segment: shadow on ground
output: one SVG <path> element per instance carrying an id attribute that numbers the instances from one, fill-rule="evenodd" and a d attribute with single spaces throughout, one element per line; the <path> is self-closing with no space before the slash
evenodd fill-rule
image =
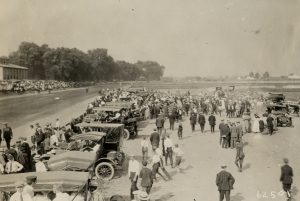
<path id="1" fill-rule="evenodd" d="M 235 195 L 231 196 L 231 201 L 241 201 L 245 200 L 245 199 L 242 195 L 241 193 L 236 193 Z"/>

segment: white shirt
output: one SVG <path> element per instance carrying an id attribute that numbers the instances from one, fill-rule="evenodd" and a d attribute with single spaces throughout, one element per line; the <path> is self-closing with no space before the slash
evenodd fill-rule
<path id="1" fill-rule="evenodd" d="M 50 145 L 53 146 L 56 142 L 56 146 L 58 146 L 59 141 L 57 135 L 53 134 L 55 135 L 51 135 L 50 140 Z"/>
<path id="2" fill-rule="evenodd" d="M 60 127 L 60 121 L 56 121 L 55 126 L 56 128 Z"/>
<path id="3" fill-rule="evenodd" d="M 21 171 L 23 169 L 23 165 L 16 161 L 10 161 L 6 163 L 5 169 L 6 173 L 10 173 L 17 172 Z"/>
<path id="4" fill-rule="evenodd" d="M 134 173 L 139 174 L 140 170 L 140 165 L 138 161 L 136 160 L 129 160 L 128 173 L 132 172 L 136 172 Z"/>
<path id="5" fill-rule="evenodd" d="M 11 197 L 9 201 L 21 201 L 20 197 L 21 195 L 19 192 L 15 192 L 17 193 L 14 193 Z M 23 201 L 33 201 L 33 200 L 28 194 L 24 193 L 22 193 L 22 194 Z"/>
<path id="6" fill-rule="evenodd" d="M 44 163 L 40 161 L 38 161 L 35 165 L 36 169 L 36 172 L 47 172 L 47 169 Z"/>
<path id="7" fill-rule="evenodd" d="M 160 162 L 160 156 L 158 154 L 154 154 L 152 157 L 152 163 L 154 164 L 155 163 Z"/>
<path id="8" fill-rule="evenodd" d="M 141 146 L 144 147 L 148 147 L 149 145 L 148 141 L 146 140 L 142 140 L 141 142 Z"/>
<path id="9" fill-rule="evenodd" d="M 25 185 L 23 191 L 25 193 L 31 196 L 32 199 L 34 196 L 34 191 L 33 187 L 29 185 Z"/>
<path id="10" fill-rule="evenodd" d="M 0 173 L 4 173 L 4 168 L 2 164 L 0 162 Z"/>
<path id="11" fill-rule="evenodd" d="M 173 146 L 173 144 L 171 140 L 172 139 L 167 138 L 164 140 L 164 144 L 165 148 L 169 148 Z"/>
<path id="12" fill-rule="evenodd" d="M 70 197 L 67 193 L 58 192 L 57 194 L 56 192 L 56 196 L 54 200 L 52 201 L 70 201 L 71 200 Z"/>
<path id="13" fill-rule="evenodd" d="M 180 148 L 176 148 L 176 146 L 173 151 L 175 155 L 175 156 L 179 156 L 182 157 L 184 153 L 183 152 Z"/>
<path id="14" fill-rule="evenodd" d="M 160 158 L 162 155 L 162 150 L 158 148 L 156 148 L 155 151 Z"/>

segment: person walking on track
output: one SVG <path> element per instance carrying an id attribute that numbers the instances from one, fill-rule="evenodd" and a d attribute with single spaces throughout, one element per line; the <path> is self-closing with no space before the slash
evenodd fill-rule
<path id="1" fill-rule="evenodd" d="M 284 164 L 281 168 L 281 173 L 280 180 L 282 183 L 283 189 L 287 194 L 288 199 L 292 198 L 291 197 L 291 186 L 293 182 L 293 168 L 288 165 L 289 161 L 287 158 L 284 158 L 283 160 Z"/>

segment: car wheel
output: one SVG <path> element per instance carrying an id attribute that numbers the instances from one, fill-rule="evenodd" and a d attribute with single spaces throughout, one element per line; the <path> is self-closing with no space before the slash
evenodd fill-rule
<path id="1" fill-rule="evenodd" d="M 136 137 L 138 134 L 137 130 L 136 132 L 135 130 L 132 135 L 134 137 Z"/>
<path id="2" fill-rule="evenodd" d="M 130 134 L 128 130 L 126 129 L 125 128 L 123 133 L 124 139 L 128 140 L 130 138 Z"/>
<path id="3" fill-rule="evenodd" d="M 102 162 L 98 164 L 95 169 L 95 173 L 97 177 L 97 178 L 105 180 L 109 180 L 113 178 L 114 174 L 114 168 L 110 163 L 106 162 Z"/>

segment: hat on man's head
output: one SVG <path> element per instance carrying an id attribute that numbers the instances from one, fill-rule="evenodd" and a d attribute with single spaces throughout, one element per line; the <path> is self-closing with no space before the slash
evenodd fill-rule
<path id="1" fill-rule="evenodd" d="M 153 131 L 157 131 L 156 127 L 155 129 L 154 127 Z"/>
<path id="2" fill-rule="evenodd" d="M 289 162 L 288 158 L 284 158 L 283 161 L 285 164 L 288 164 Z"/>
<path id="3" fill-rule="evenodd" d="M 148 201 L 150 199 L 148 194 L 146 192 L 142 191 L 140 191 L 140 193 L 138 195 L 138 199 L 142 201 Z"/>
<path id="4" fill-rule="evenodd" d="M 39 155 L 35 155 L 33 159 L 36 160 L 40 160 L 41 158 L 41 156 Z"/>
<path id="5" fill-rule="evenodd" d="M 37 176 L 33 176 L 35 175 L 31 176 L 27 176 L 26 179 L 27 183 L 28 181 L 35 182 L 37 181 Z"/>
<path id="6" fill-rule="evenodd" d="M 147 166 L 148 162 L 144 160 L 143 162 L 142 160 L 142 165 L 145 166 Z"/>
<path id="7" fill-rule="evenodd" d="M 224 164 L 222 165 L 221 166 L 222 169 L 226 169 L 227 167 L 228 166 Z"/>

